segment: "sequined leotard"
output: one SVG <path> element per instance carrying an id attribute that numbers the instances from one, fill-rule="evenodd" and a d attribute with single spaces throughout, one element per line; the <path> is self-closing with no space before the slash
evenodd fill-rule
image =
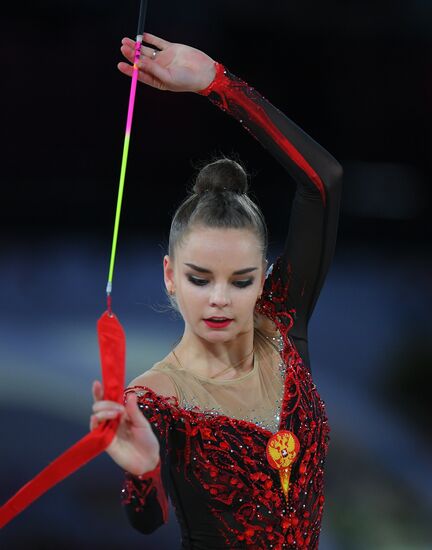
<path id="1" fill-rule="evenodd" d="M 216 105 L 237 119 L 285 168 L 296 184 L 288 234 L 283 253 L 269 270 L 262 296 L 255 311 L 271 319 L 277 330 L 271 335 L 257 331 L 257 359 L 252 371 L 239 379 L 215 385 L 164 364 L 158 368 L 170 375 L 178 390 L 177 399 L 160 396 L 144 385 L 126 389 L 138 393 L 140 408 L 150 422 L 160 442 L 161 460 L 156 469 L 138 478 L 126 472 L 122 500 L 132 525 L 144 534 L 152 532 L 167 520 L 167 496 L 172 500 L 182 532 L 182 549 L 207 550 L 233 548 L 268 549 L 318 548 L 324 502 L 323 485 L 324 465 L 329 439 L 329 429 L 324 405 L 313 382 L 309 364 L 307 326 L 332 258 L 336 237 L 342 174 L 341 166 L 332 156 L 257 92 L 218 64 L 216 78 L 203 93 Z M 278 471 L 270 466 L 266 456 L 266 447 L 270 437 L 280 429 L 295 433 L 300 445 L 297 458 L 292 466 L 288 497 L 284 496 Z M 243 406 L 236 409 L 235 395 L 245 388 Z M 200 399 L 194 401 L 193 388 L 200 394 Z"/>

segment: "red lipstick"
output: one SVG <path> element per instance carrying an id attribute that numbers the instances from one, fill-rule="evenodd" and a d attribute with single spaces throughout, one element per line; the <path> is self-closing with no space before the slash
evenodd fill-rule
<path id="1" fill-rule="evenodd" d="M 217 318 L 219 317 L 210 317 L 212 318 L 204 319 L 204 321 L 209 328 L 216 329 L 220 329 L 228 327 L 232 321 L 232 319 L 230 319 L 223 317 Z"/>

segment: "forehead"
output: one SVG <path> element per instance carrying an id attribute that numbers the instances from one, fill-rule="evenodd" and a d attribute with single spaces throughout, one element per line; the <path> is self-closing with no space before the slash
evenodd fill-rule
<path id="1" fill-rule="evenodd" d="M 229 270 L 234 271 L 245 267 L 260 266 L 262 254 L 259 241 L 257 237 L 252 231 L 245 229 L 196 227 L 192 229 L 178 249 L 176 255 L 180 262 L 190 262 L 210 270 L 223 267 Z"/>

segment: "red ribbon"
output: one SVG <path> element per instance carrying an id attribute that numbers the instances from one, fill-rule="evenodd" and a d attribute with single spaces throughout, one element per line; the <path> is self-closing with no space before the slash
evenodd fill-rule
<path id="1" fill-rule="evenodd" d="M 24 486 L 0 508 L 0 528 L 4 526 L 47 491 L 101 453 L 108 447 L 116 433 L 119 423 L 119 419 L 115 419 L 104 422 L 76 443 L 51 463 L 35 477 Z M 125 378 L 125 358 L 126 342 L 124 330 L 115 315 L 105 312 L 98 321 L 97 326 L 104 391 L 104 399 L 123 403 L 123 397 Z"/>

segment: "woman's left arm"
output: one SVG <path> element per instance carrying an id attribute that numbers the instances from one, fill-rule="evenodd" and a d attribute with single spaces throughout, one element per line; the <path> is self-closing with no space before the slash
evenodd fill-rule
<path id="1" fill-rule="evenodd" d="M 280 276 L 284 287 L 283 305 L 284 311 L 295 310 L 295 321 L 290 333 L 303 360 L 309 366 L 307 329 L 309 321 L 322 287 L 333 255 L 336 241 L 343 171 L 341 165 L 322 147 L 290 119 L 246 83 L 230 73 L 221 64 L 216 64 L 217 70 L 216 77 L 202 93 L 223 110 L 234 117 L 282 164 L 297 185 L 291 210 L 289 226 L 283 253 L 273 274 L 268 281 L 268 292 Z"/>
<path id="2" fill-rule="evenodd" d="M 143 39 L 151 46 L 143 46 L 139 70 L 139 81 L 162 90 L 195 92 L 208 96 L 211 101 L 223 110 L 237 119 L 285 168 L 295 182 L 296 189 L 289 219 L 289 227 L 283 254 L 267 284 L 271 285 L 278 276 L 285 284 L 286 292 L 281 298 L 284 311 L 295 310 L 295 323 L 290 332 L 304 361 L 309 364 L 307 344 L 307 331 L 308 323 L 322 287 L 334 252 L 337 232 L 342 179 L 342 168 L 339 162 L 297 125 L 245 82 L 232 74 L 201 51 L 182 44 L 175 44 L 146 33 Z M 129 61 L 133 61 L 135 43 L 129 39 L 123 39 L 121 51 Z M 118 67 L 123 74 L 132 75 L 132 66 L 121 62 Z"/>

